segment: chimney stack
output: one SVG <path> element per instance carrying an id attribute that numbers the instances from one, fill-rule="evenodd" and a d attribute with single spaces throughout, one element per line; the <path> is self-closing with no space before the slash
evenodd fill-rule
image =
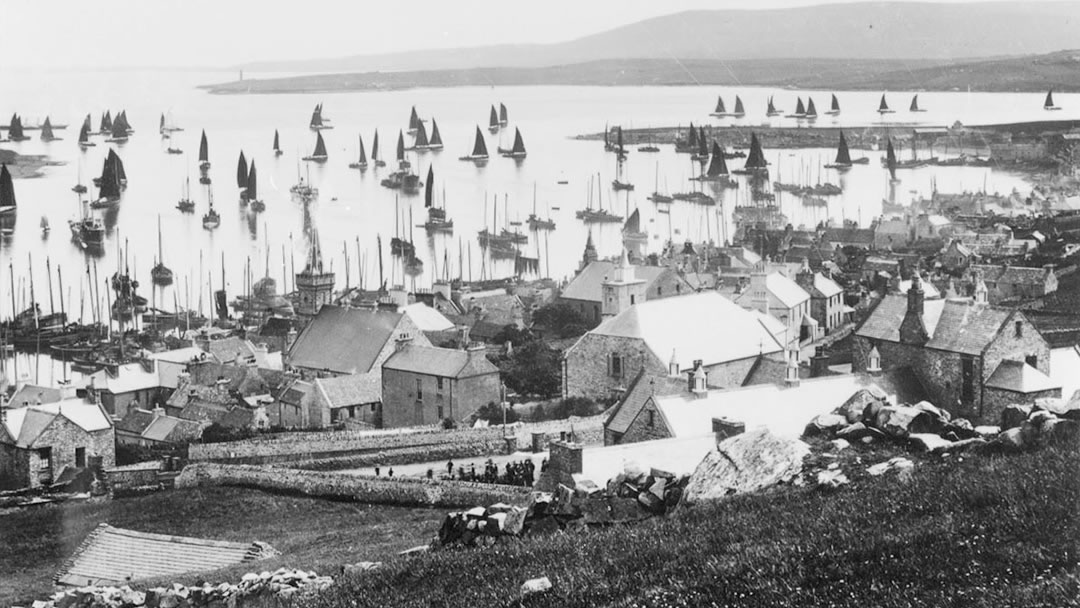
<path id="1" fill-rule="evenodd" d="M 818 346 L 810 360 L 810 378 L 816 378 L 824 376 L 828 374 L 828 366 L 830 358 L 824 351 L 824 347 Z"/>
<path id="2" fill-rule="evenodd" d="M 794 387 L 798 386 L 800 382 L 798 362 L 798 352 L 794 350 L 789 350 L 786 354 L 787 364 L 785 372 L 785 385 L 789 387 Z"/>

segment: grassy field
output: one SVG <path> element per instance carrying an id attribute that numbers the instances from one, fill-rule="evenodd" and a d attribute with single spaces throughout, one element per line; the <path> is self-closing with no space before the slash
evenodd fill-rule
<path id="1" fill-rule="evenodd" d="M 834 495 L 803 487 L 743 497 L 635 526 L 584 531 L 500 544 L 489 550 L 447 551 L 397 561 L 383 570 L 342 579 L 307 608 L 406 606 L 475 607 L 514 606 L 522 581 L 548 575 L 555 589 L 529 605 L 559 607 L 650 606 L 878 606 L 1063 606 L 1080 604 L 1080 529 L 1076 507 L 1080 506 L 1080 455 L 1073 451 L 1050 450 L 1013 457 L 968 457 L 917 463 L 913 482 L 902 484 L 895 477 L 873 478 L 863 475 Z M 861 466 L 882 459 L 876 455 Z"/>
<path id="2" fill-rule="evenodd" d="M 177 578 L 177 582 L 193 583 L 201 579 L 217 582 L 236 581 L 246 572 L 276 569 L 281 566 L 301 568 L 335 576 L 343 563 L 384 560 L 401 550 L 430 541 L 446 513 L 437 510 L 389 507 L 269 494 L 256 490 L 220 487 L 163 492 L 141 497 L 94 503 L 77 503 L 0 512 L 0 607 L 43 598 L 52 592 L 52 578 L 57 569 L 85 537 L 99 523 L 142 531 L 239 542 L 266 541 L 283 554 L 277 558 L 218 571 Z"/>

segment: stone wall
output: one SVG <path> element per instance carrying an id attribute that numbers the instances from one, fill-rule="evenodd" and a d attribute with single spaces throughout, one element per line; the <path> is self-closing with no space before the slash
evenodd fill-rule
<path id="1" fill-rule="evenodd" d="M 667 375 L 667 362 L 659 360 L 640 339 L 592 334 L 586 334 L 582 339 L 567 351 L 564 360 L 564 397 L 580 396 L 600 400 L 610 398 L 618 391 L 627 387 L 639 370 L 644 366 L 648 375 Z M 621 360 L 620 370 L 612 370 L 611 359 L 616 353 Z"/>
<path id="2" fill-rule="evenodd" d="M 983 423 L 996 425 L 1000 423 L 1003 411 L 1007 406 L 1015 404 L 1026 405 L 1033 405 L 1038 399 L 1047 398 L 1061 398 L 1061 389 L 1054 389 L 1026 394 L 988 387 L 984 390 L 982 418 Z"/>
<path id="3" fill-rule="evenodd" d="M 449 508 L 460 508 L 499 503 L 522 504 L 528 501 L 531 491 L 528 487 L 408 478 L 388 478 L 325 472 L 294 470 L 260 466 L 199 463 L 188 465 L 176 480 L 177 488 L 222 485 L 248 487 L 271 491 L 337 499 L 348 499 L 366 503 Z"/>
<path id="4" fill-rule="evenodd" d="M 649 398 L 638 414 L 628 427 L 619 443 L 622 444 L 670 438 L 672 435 L 663 422 L 663 418 L 658 411 L 654 400 Z"/>
<path id="5" fill-rule="evenodd" d="M 76 450 L 80 448 L 85 450 L 85 466 L 89 464 L 91 458 L 99 456 L 102 460 L 102 466 L 106 468 L 115 466 L 115 435 L 112 427 L 105 430 L 89 433 L 63 416 L 57 416 L 39 436 L 31 447 L 34 451 L 43 448 L 51 448 L 51 472 L 53 480 L 57 479 L 65 468 L 76 466 Z M 31 464 L 30 479 L 32 488 L 41 484 L 37 473 L 48 465 L 39 458 L 37 452 L 31 451 Z"/>
<path id="6" fill-rule="evenodd" d="M 142 467 L 131 466 L 115 469 L 106 470 L 106 476 L 110 490 L 118 494 L 158 485 L 158 472 L 162 466 L 157 462 L 151 462 Z"/>
<path id="7" fill-rule="evenodd" d="M 382 372 L 383 428 L 392 428 L 438 424 L 443 418 L 451 418 L 458 421 L 463 421 L 489 402 L 499 403 L 501 386 L 498 372 L 463 378 L 441 378 L 442 388 L 438 384 L 440 379 L 432 375 L 384 368 Z M 419 382 L 420 395 L 416 394 Z"/>
<path id="8" fill-rule="evenodd" d="M 29 487 L 30 463 L 30 453 L 11 444 L 5 443 L 0 443 L 0 490 L 11 490 Z"/>

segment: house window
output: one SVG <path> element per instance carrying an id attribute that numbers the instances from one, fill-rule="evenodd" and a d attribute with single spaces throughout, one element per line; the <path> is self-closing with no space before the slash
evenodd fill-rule
<path id="1" fill-rule="evenodd" d="M 437 409 L 437 416 L 439 420 L 443 420 L 445 418 L 444 414 L 444 410 L 443 406 L 438 406 Z"/>
<path id="2" fill-rule="evenodd" d="M 1030 366 L 1037 369 L 1038 367 L 1038 355 L 1030 355 L 1025 357 L 1025 363 Z"/>
<path id="3" fill-rule="evenodd" d="M 377 404 L 376 403 L 372 403 L 370 407 L 371 408 L 371 412 L 375 412 L 377 408 Z"/>
<path id="4" fill-rule="evenodd" d="M 635 304 L 635 295 L 630 295 L 630 304 L 633 305 Z"/>
<path id="5" fill-rule="evenodd" d="M 660 296 L 662 295 L 662 286 L 657 286 L 657 295 Z"/>
<path id="6" fill-rule="evenodd" d="M 652 410 L 647 410 L 647 426 L 651 428 L 655 427 L 655 412 Z"/>
<path id="7" fill-rule="evenodd" d="M 441 377 L 437 377 L 436 380 L 436 385 L 438 390 L 443 390 L 444 386 L 444 379 Z"/>
<path id="8" fill-rule="evenodd" d="M 676 291 L 677 293 L 681 293 L 681 284 L 676 283 L 675 288 L 676 286 Z"/>
<path id="9" fill-rule="evenodd" d="M 419 400 L 423 398 L 422 384 L 422 380 L 420 378 L 416 378 L 416 399 Z"/>
<path id="10" fill-rule="evenodd" d="M 75 466 L 78 468 L 82 468 L 86 466 L 86 451 L 85 447 L 79 447 L 75 449 Z"/>
<path id="11" fill-rule="evenodd" d="M 612 353 L 610 360 L 610 368 L 612 377 L 621 378 L 622 376 L 622 359 L 620 355 L 616 353 Z"/>
<path id="12" fill-rule="evenodd" d="M 1019 338 L 1023 336 L 1023 321 L 1017 320 L 1014 325 L 1015 329 L 1015 337 Z"/>
<path id="13" fill-rule="evenodd" d="M 51 447 L 45 447 L 37 450 L 38 458 L 42 464 L 42 468 L 47 469 L 51 469 L 52 465 L 51 458 Z"/>

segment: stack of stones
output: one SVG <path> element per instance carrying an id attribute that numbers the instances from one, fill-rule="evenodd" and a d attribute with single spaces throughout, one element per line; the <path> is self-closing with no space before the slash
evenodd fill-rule
<path id="1" fill-rule="evenodd" d="M 129 587 L 93 586 L 58 592 L 48 600 L 34 602 L 31 608 L 203 608 L 218 607 L 241 608 L 247 604 L 254 606 L 263 606 L 269 600 L 275 601 L 307 596 L 326 589 L 334 582 L 331 577 L 319 576 L 314 572 L 281 568 L 274 572 L 250 573 L 245 575 L 239 584 L 222 583 L 217 585 L 205 583 L 201 586 L 186 586 L 175 584 L 169 587 L 152 588 L 144 592 L 133 590 Z"/>

